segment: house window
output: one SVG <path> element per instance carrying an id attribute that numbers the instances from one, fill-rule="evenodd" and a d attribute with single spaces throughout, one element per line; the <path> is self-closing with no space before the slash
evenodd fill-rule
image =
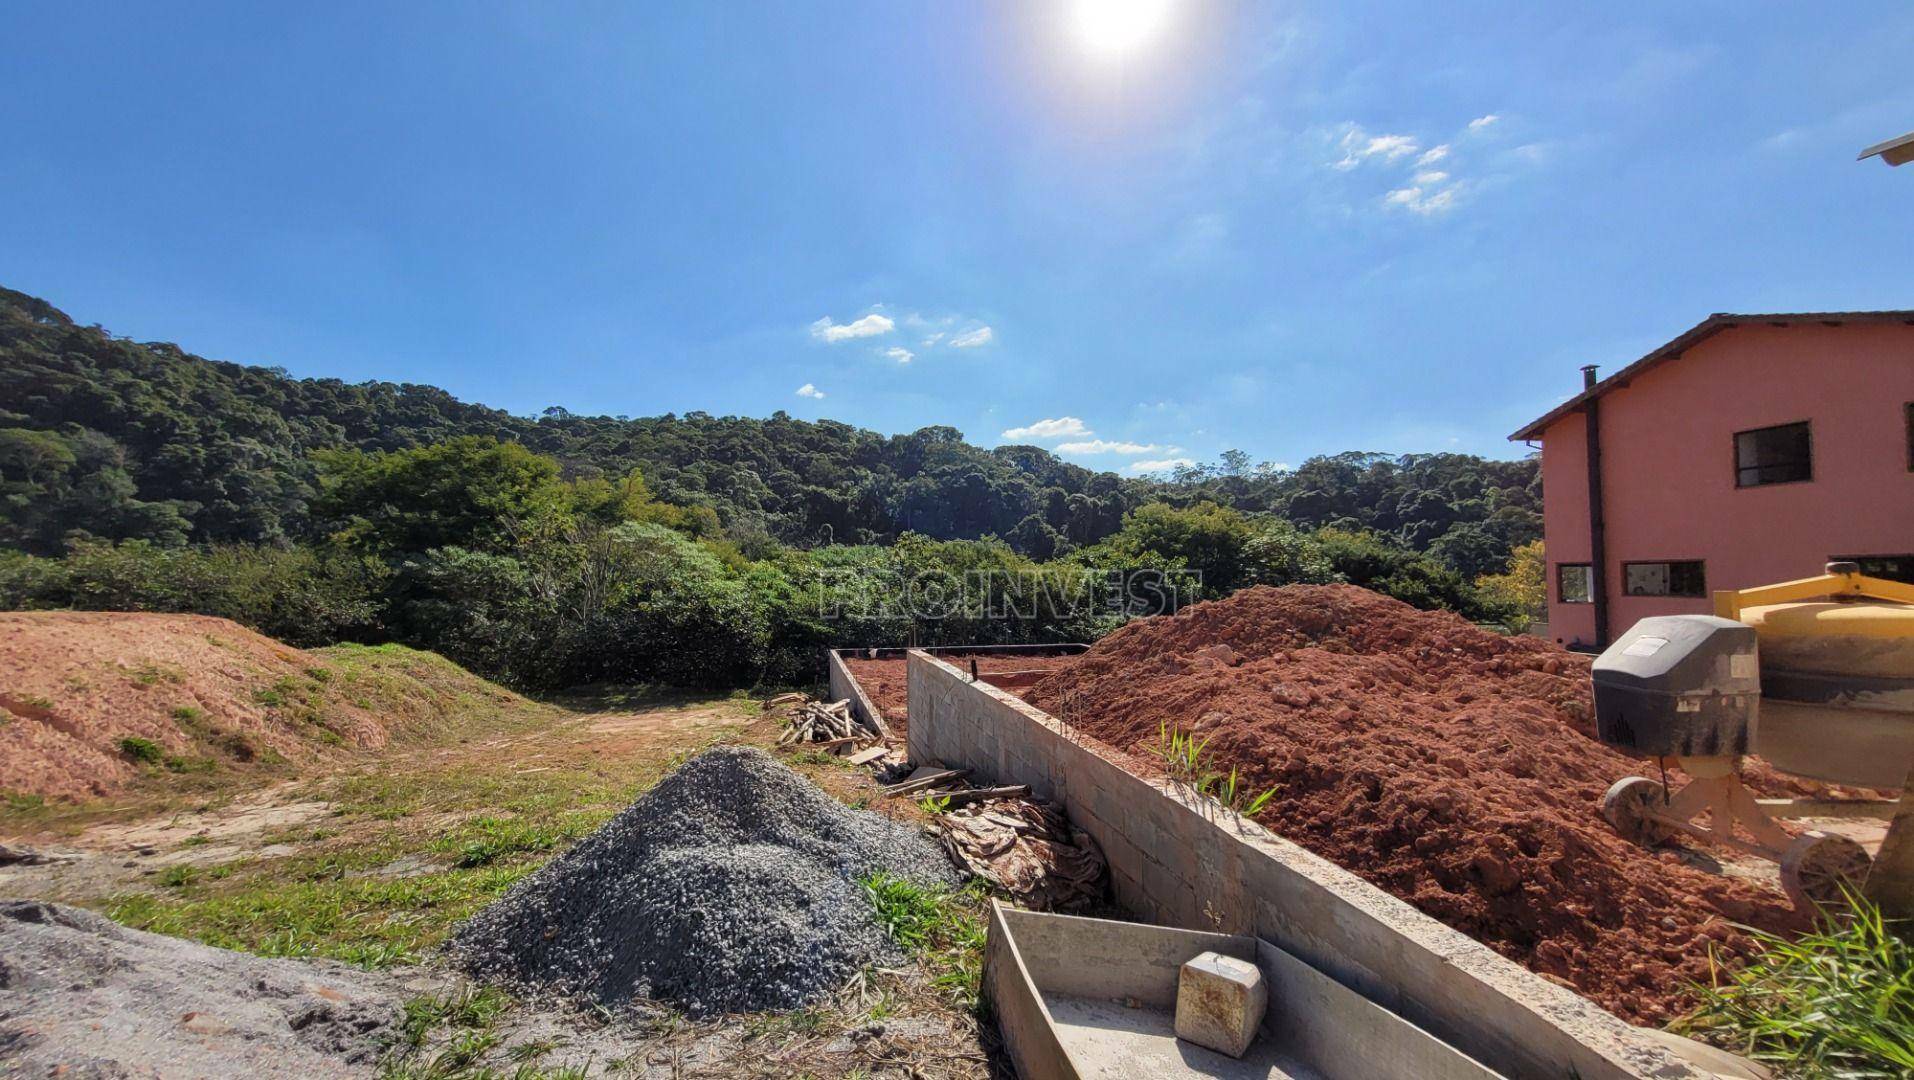
<path id="1" fill-rule="evenodd" d="M 1862 575 L 1910 584 L 1914 584 L 1914 554 L 1887 556 L 1859 556 L 1847 555 L 1835 556 L 1829 561 L 1856 562 Z"/>
<path id="2" fill-rule="evenodd" d="M 1557 564 L 1557 597 L 1560 604 L 1580 604 L 1593 603 L 1593 568 L 1591 564 Z"/>
<path id="3" fill-rule="evenodd" d="M 1628 562 L 1623 563 L 1624 593 L 1631 596 L 1706 597 L 1704 563 L 1698 560 L 1688 561 Z"/>
<path id="4" fill-rule="evenodd" d="M 1800 422 L 1740 432 L 1735 435 L 1737 487 L 1812 480 L 1811 442 L 1809 423 Z"/>

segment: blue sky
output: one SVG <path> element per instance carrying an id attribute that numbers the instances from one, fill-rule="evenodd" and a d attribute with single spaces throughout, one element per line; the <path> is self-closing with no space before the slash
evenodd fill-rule
<path id="1" fill-rule="evenodd" d="M 1120 24 L 1065 3 L 11 4 L 0 17 L 0 279 L 124 335 L 303 374 L 430 383 L 514 412 L 771 414 L 834 418 L 892 433 L 948 423 L 978 442 L 1038 441 L 1083 464 L 1131 472 L 1236 447 L 1280 463 L 1347 449 L 1521 454 L 1504 436 L 1576 388 L 1580 363 L 1623 364 L 1714 311 L 1914 307 L 1914 170 L 1852 160 L 1862 146 L 1914 128 L 1914 8 L 1906 4 L 1252 4 L 1177 3 L 1126 49 L 1103 41 Z"/>

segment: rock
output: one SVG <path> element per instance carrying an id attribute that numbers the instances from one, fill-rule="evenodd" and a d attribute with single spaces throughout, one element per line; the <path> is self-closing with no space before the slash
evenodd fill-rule
<path id="1" fill-rule="evenodd" d="M 36 901 L 0 899 L 0 1054 L 9 1075 L 221 1077 L 234 1076 L 368 1077 L 374 1075 L 379 1051 L 411 991 L 396 977 L 366 972 L 335 962 L 263 958 L 129 929 L 87 910 Z"/>
<path id="2" fill-rule="evenodd" d="M 1207 951 L 1181 966 L 1173 1025 L 1177 1038 L 1241 1059 L 1254 1039 L 1267 1007 L 1267 985 L 1255 963 Z"/>

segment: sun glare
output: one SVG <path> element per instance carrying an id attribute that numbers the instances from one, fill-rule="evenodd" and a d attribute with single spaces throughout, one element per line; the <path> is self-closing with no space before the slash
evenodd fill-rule
<path id="1" fill-rule="evenodd" d="M 1075 0 L 1073 15 L 1077 34 L 1090 51 L 1104 56 L 1116 56 L 1133 52 L 1157 34 L 1169 15 L 1173 0 Z"/>

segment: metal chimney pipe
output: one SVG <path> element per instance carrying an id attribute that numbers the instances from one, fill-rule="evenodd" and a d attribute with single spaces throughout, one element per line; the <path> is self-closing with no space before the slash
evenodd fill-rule
<path id="1" fill-rule="evenodd" d="M 1585 389 L 1594 387 L 1598 381 L 1597 373 L 1598 369 L 1598 365 L 1591 364 L 1580 367 L 1584 377 L 1584 385 Z"/>

